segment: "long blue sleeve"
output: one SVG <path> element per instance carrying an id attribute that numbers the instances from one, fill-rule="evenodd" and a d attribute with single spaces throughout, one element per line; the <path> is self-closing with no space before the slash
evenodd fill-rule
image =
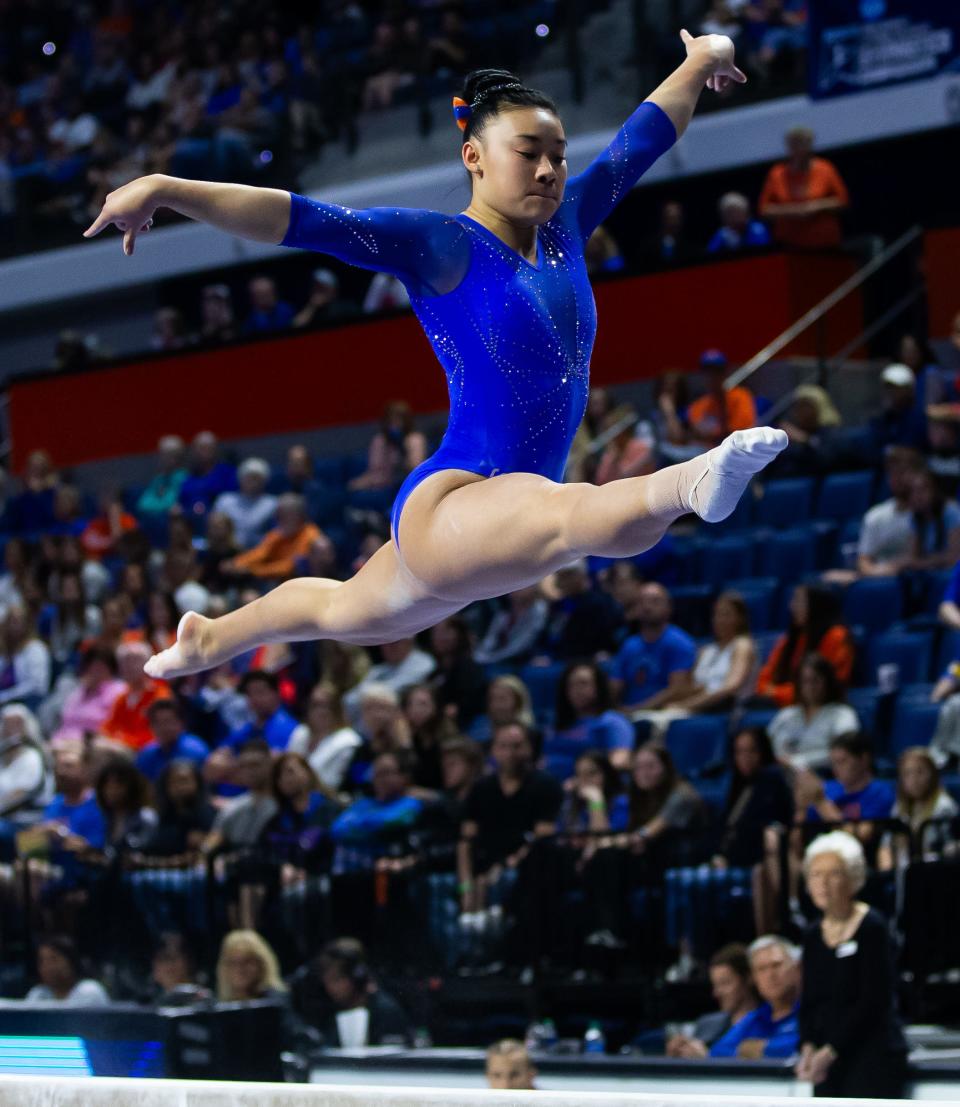
<path id="1" fill-rule="evenodd" d="M 677 136 L 673 123 L 662 109 L 649 100 L 639 105 L 611 142 L 582 173 L 568 180 L 563 204 L 574 204 L 577 224 L 585 241 L 656 160 L 675 143 Z"/>
<path id="2" fill-rule="evenodd" d="M 469 240 L 465 228 L 451 216 L 429 210 L 396 208 L 356 209 L 314 200 L 292 192 L 290 224 L 281 245 L 319 251 L 361 268 L 391 274 L 402 280 L 414 296 L 440 296 L 456 287 L 465 276 L 470 256 Z"/>

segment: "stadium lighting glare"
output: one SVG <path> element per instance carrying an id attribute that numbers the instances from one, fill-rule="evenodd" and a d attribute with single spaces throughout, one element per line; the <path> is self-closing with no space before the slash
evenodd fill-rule
<path id="1" fill-rule="evenodd" d="M 42 46 L 42 53 L 46 56 L 51 56 L 55 53 L 57 48 L 55 43 L 51 41 L 47 41 Z"/>
<path id="2" fill-rule="evenodd" d="M 271 150 L 265 149 L 260 152 L 259 156 L 259 160 L 262 164 L 266 165 L 271 163 L 274 155 Z"/>
<path id="3" fill-rule="evenodd" d="M 550 28 L 547 24 L 541 23 L 536 26 L 535 30 L 536 36 L 543 38 L 548 36 L 550 32 Z"/>

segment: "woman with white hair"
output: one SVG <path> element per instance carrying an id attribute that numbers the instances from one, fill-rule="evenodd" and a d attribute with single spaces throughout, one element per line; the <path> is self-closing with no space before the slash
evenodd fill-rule
<path id="1" fill-rule="evenodd" d="M 866 863 L 861 842 L 847 831 L 834 831 L 814 839 L 804 856 L 804 874 L 810 896 L 823 915 L 805 934 L 803 949 L 803 987 L 800 1013 L 801 1053 L 796 1076 L 813 1084 L 816 1096 L 871 1098 L 903 1098 L 907 1049 L 896 1007 L 896 975 L 887 922 L 877 911 L 855 898 L 866 881 Z"/>

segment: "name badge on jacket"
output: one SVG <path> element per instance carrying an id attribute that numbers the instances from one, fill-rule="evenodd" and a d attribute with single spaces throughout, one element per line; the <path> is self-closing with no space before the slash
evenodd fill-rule
<path id="1" fill-rule="evenodd" d="M 836 954 L 837 958 L 844 958 L 852 956 L 858 951 L 858 944 L 856 940 L 849 940 L 839 945 L 836 950 Z"/>

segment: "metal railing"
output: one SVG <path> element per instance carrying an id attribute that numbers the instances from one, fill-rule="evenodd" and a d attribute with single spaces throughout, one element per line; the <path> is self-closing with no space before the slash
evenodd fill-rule
<path id="1" fill-rule="evenodd" d="M 864 285 L 868 279 L 923 236 L 923 228 L 919 225 L 914 225 L 879 253 L 765 346 L 726 379 L 723 386 L 729 390 L 745 382 L 783 350 L 799 336 L 824 319 L 827 313 L 844 300 L 848 295 Z M 849 353 L 882 328 L 878 324 L 882 318 L 884 326 L 904 308 L 905 304 L 892 315 L 887 311 L 844 348 L 845 353 Z M 913 296 L 909 302 L 913 302 L 917 296 Z M 834 360 L 841 358 L 839 353 Z"/>

